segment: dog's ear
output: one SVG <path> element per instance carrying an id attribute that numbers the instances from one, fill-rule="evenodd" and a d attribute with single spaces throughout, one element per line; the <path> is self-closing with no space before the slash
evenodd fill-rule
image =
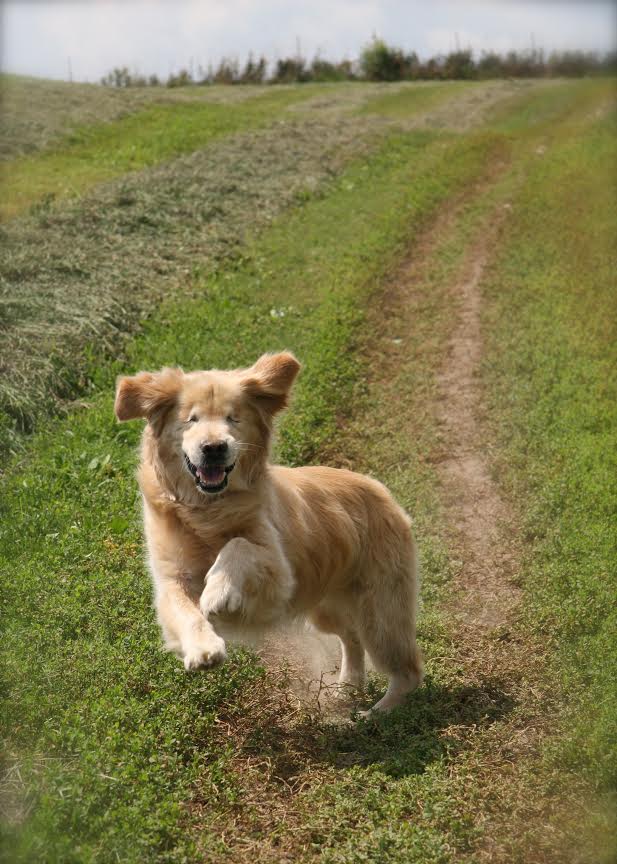
<path id="1" fill-rule="evenodd" d="M 300 364 L 293 354 L 287 351 L 275 354 L 263 354 L 253 366 L 246 370 L 243 385 L 245 392 L 251 397 L 258 400 L 261 407 L 273 414 L 283 409 L 287 405 L 289 393 L 300 368 Z"/>
<path id="2" fill-rule="evenodd" d="M 166 368 L 157 373 L 141 372 L 134 376 L 122 377 L 118 379 L 114 409 L 118 421 L 125 421 L 140 418 L 147 419 L 155 429 L 159 428 L 166 413 L 175 403 L 180 390 L 183 373 L 181 369 Z"/>

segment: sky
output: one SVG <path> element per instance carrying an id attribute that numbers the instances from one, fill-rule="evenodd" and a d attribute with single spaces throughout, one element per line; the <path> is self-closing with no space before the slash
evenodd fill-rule
<path id="1" fill-rule="evenodd" d="M 373 34 L 422 57 L 448 52 L 458 46 L 503 52 L 537 46 L 549 50 L 577 49 L 604 52 L 616 49 L 617 4 L 603 0 L 415 0 L 3 0 L 0 6 L 1 40 L 0 69 L 8 72 L 77 81 L 97 81 L 115 66 L 127 66 L 133 71 L 165 77 L 183 67 L 196 69 L 217 63 L 222 57 L 244 60 L 250 52 L 272 60 L 298 52 L 310 58 L 317 54 L 327 59 L 355 59 Z"/>

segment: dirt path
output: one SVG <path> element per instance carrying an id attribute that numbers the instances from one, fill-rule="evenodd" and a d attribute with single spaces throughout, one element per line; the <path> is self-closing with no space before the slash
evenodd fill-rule
<path id="1" fill-rule="evenodd" d="M 521 860 L 554 864 L 576 861 L 576 823 L 581 824 L 581 803 L 586 793 L 572 779 L 572 788 L 562 789 L 564 780 L 542 764 L 543 743 L 558 721 L 558 710 L 544 672 L 547 647 L 532 641 L 519 622 L 523 592 L 517 583 L 522 565 L 522 545 L 514 507 L 506 500 L 493 476 L 481 374 L 483 355 L 482 309 L 483 305 L 482 283 L 507 223 L 510 204 L 504 200 L 488 211 L 469 243 L 457 275 L 448 292 L 456 315 L 438 375 L 431 405 L 440 431 L 439 447 L 430 460 L 438 474 L 450 559 L 457 562 L 456 574 L 443 610 L 449 621 L 455 656 L 467 684 L 495 683 L 501 700 L 511 706 L 501 718 L 484 729 L 445 729 L 466 744 L 468 765 L 486 785 L 475 793 L 478 823 L 484 828 L 469 861 L 491 863 Z M 414 307 L 416 291 L 422 290 L 423 261 L 408 264 L 395 296 L 401 313 Z M 457 210 L 435 227 L 445 234 L 455 228 Z"/>
<path id="2" fill-rule="evenodd" d="M 481 419 L 482 401 L 478 381 L 483 345 L 480 317 L 482 302 L 480 283 L 501 219 L 491 221 L 491 234 L 470 250 L 462 276 L 452 289 L 453 299 L 459 306 L 458 321 L 448 346 L 448 351 L 438 379 L 439 388 L 436 412 L 444 439 L 444 458 L 438 464 L 443 497 L 448 513 L 453 551 L 462 562 L 458 581 L 462 594 L 457 599 L 454 614 L 461 626 L 486 631 L 504 625 L 518 604 L 521 592 L 513 585 L 512 578 L 518 566 L 512 513 L 491 476 Z"/>
<path id="3" fill-rule="evenodd" d="M 520 601 L 520 590 L 511 582 L 518 565 L 512 514 L 491 476 L 481 426 L 481 397 L 477 379 L 482 353 L 480 282 L 493 244 L 507 210 L 501 206 L 480 230 L 481 240 L 469 247 L 454 285 L 448 290 L 451 305 L 459 310 L 431 402 L 442 435 L 439 452 L 429 458 L 438 470 L 452 556 L 461 562 L 450 610 L 462 640 L 476 642 L 499 627 L 505 628 Z M 440 241 L 451 232 L 467 202 L 481 193 L 479 188 L 469 190 L 452 206 L 440 211 L 430 229 L 420 237 L 410 257 L 404 261 L 390 279 L 383 304 L 378 309 L 374 332 L 385 336 L 370 347 L 370 366 L 379 373 L 376 389 L 390 389 L 395 400 L 401 372 L 400 339 L 386 334 L 418 328 L 419 285 L 428 279 L 427 269 Z M 328 716 L 340 716 L 339 705 L 334 712 L 328 696 L 336 681 L 340 650 L 337 638 L 296 630 L 272 634 L 260 652 L 269 670 L 288 669 L 296 696 L 309 707 L 315 705 Z M 345 451 L 329 461 L 366 471 L 362 455 Z M 492 167 L 482 187 L 488 189 L 502 165 Z"/>
<path id="4" fill-rule="evenodd" d="M 460 783 L 460 793 L 480 832 L 472 853 L 455 860 L 492 863 L 522 860 L 555 864 L 568 861 L 568 825 L 566 795 L 540 778 L 541 745 L 555 718 L 555 706 L 543 675 L 546 646 L 532 644 L 519 627 L 521 592 L 516 582 L 521 563 L 521 550 L 514 513 L 492 476 L 480 372 L 483 353 L 481 284 L 508 218 L 509 203 L 501 200 L 485 205 L 483 215 L 465 232 L 463 255 L 450 273 L 438 263 L 449 256 L 448 246 L 465 219 L 508 167 L 498 160 L 475 187 L 467 188 L 459 199 L 442 210 L 389 280 L 372 315 L 374 338 L 368 358 L 372 376 L 368 398 L 380 439 L 390 434 L 402 441 L 390 458 L 403 467 L 415 447 L 428 475 L 439 477 L 438 497 L 428 508 L 441 511 L 450 562 L 454 562 L 454 576 L 441 597 L 441 611 L 448 626 L 449 656 L 434 661 L 451 669 L 452 679 L 469 692 L 486 713 L 476 722 L 470 722 L 463 705 L 442 734 L 460 746 L 460 755 L 449 766 L 453 786 Z M 359 418 L 360 428 L 351 431 L 351 438 L 366 443 L 365 418 Z M 362 451 L 351 455 L 352 468 L 368 470 Z M 434 527 L 426 522 L 418 526 L 418 535 L 429 533 Z M 407 430 L 407 439 L 401 439 L 401 423 Z M 538 784 L 529 783 L 537 771 Z M 368 465 L 377 474 L 379 465 Z"/>

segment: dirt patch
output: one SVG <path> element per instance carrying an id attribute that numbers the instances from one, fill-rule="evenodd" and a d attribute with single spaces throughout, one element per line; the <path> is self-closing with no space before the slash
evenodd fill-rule
<path id="1" fill-rule="evenodd" d="M 471 241 L 451 287 L 445 289 L 455 320 L 441 324 L 451 332 L 445 345 L 436 331 L 421 340 L 425 350 L 438 349 L 444 357 L 430 397 L 430 411 L 436 418 L 440 437 L 424 458 L 438 472 L 452 558 L 459 561 L 454 598 L 449 608 L 460 628 L 471 627 L 486 633 L 505 626 L 518 607 L 521 591 L 515 583 L 519 559 L 514 515 L 491 475 L 486 439 L 482 426 L 482 397 L 478 378 L 482 356 L 481 296 L 480 281 L 509 208 L 500 203 L 492 214 L 482 220 L 476 239 Z M 374 311 L 371 329 L 381 336 L 371 345 L 368 363 L 378 375 L 372 387 L 395 392 L 401 375 L 401 349 L 405 347 L 404 333 L 419 332 L 421 311 L 434 278 L 430 272 L 442 241 L 453 231 L 467 205 L 485 194 L 507 167 L 503 159 L 496 159 L 480 182 L 468 188 L 446 208 L 442 208 L 431 225 L 415 243 L 411 254 L 387 282 L 378 310 Z"/>
<path id="2" fill-rule="evenodd" d="M 587 859 L 580 850 L 574 853 L 578 828 L 585 818 L 581 802 L 591 795 L 582 780 L 550 768 L 542 759 L 546 741 L 559 729 L 559 701 L 544 673 L 548 647 L 531 638 L 519 621 L 523 592 L 517 584 L 523 557 L 516 512 L 502 494 L 491 470 L 490 444 L 483 415 L 483 395 L 480 377 L 483 349 L 481 280 L 491 262 L 510 209 L 502 202 L 488 215 L 467 252 L 459 275 L 449 292 L 457 316 L 438 377 L 433 411 L 440 428 L 440 445 L 430 459 L 438 472 L 451 558 L 458 562 L 452 595 L 444 605 L 466 682 L 479 682 L 491 676 L 500 681 L 513 706 L 510 716 L 479 734 L 477 730 L 460 730 L 467 753 L 463 760 L 483 788 L 475 796 L 481 833 L 472 860 L 480 862 L 512 861 L 518 856 L 536 862 L 568 862 Z M 457 736 L 460 732 L 453 726 L 445 734 Z"/>

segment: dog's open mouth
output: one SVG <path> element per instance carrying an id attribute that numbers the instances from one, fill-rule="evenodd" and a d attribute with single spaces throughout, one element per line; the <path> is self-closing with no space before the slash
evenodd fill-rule
<path id="1" fill-rule="evenodd" d="M 199 466 L 193 464 L 185 453 L 185 462 L 186 466 L 194 478 L 196 485 L 201 491 L 212 494 L 218 493 L 224 490 L 228 483 L 228 477 L 235 466 L 235 463 L 228 465 L 210 463 Z"/>

